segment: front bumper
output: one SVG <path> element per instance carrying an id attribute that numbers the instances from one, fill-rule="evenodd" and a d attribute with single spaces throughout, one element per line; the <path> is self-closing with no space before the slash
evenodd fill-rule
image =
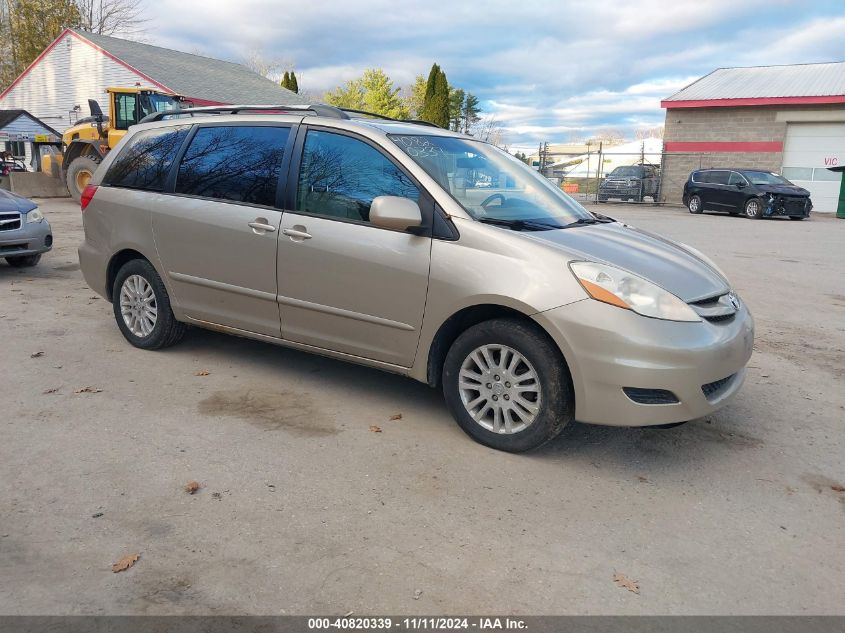
<path id="1" fill-rule="evenodd" d="M 26 223 L 22 216 L 20 228 L 11 230 L 0 231 L 0 258 L 34 255 L 49 251 L 52 247 L 53 239 L 51 227 L 48 221 L 44 219 L 39 222 Z"/>
<path id="2" fill-rule="evenodd" d="M 710 414 L 728 403 L 740 389 L 745 377 L 745 367 L 751 355 L 753 343 L 753 319 L 744 304 L 731 321 L 686 323 L 653 319 L 590 299 L 584 300 L 534 315 L 534 319 L 554 337 L 570 366 L 576 398 L 576 419 L 582 422 L 618 426 L 647 426 L 687 421 Z M 622 389 L 671 391 L 678 401 L 671 404 L 644 404 L 633 401 Z"/>

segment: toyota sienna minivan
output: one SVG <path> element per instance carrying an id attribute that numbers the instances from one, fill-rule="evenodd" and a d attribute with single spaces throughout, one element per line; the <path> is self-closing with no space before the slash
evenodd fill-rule
<path id="1" fill-rule="evenodd" d="M 86 282 L 112 304 L 118 327 L 132 346 L 152 350 L 176 344 L 191 324 L 394 372 L 442 388 L 449 411 L 467 434 L 487 446 L 514 452 L 535 448 L 559 434 L 570 421 L 621 426 L 671 425 L 708 415 L 731 400 L 740 389 L 753 344 L 753 321 L 748 310 L 717 265 L 695 249 L 590 212 L 517 159 L 487 143 L 429 125 L 383 119 L 321 105 L 208 107 L 152 115 L 133 128 L 101 164 L 81 199 L 85 237 L 78 254 Z"/>

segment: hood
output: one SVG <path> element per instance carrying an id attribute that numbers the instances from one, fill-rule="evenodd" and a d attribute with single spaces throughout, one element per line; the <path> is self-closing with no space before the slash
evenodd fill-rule
<path id="1" fill-rule="evenodd" d="M 0 188 L 0 212 L 12 212 L 27 213 L 38 206 L 35 202 L 6 190 Z"/>
<path id="2" fill-rule="evenodd" d="M 764 192 L 779 195 L 806 196 L 810 195 L 809 191 L 801 187 L 794 185 L 785 185 L 769 184 L 767 185 L 755 185 L 758 189 Z"/>
<path id="3" fill-rule="evenodd" d="M 604 224 L 587 225 L 565 229 L 520 233 L 535 240 L 560 248 L 575 259 L 609 264 L 636 274 L 660 286 L 687 302 L 726 293 L 730 290 L 729 282 L 708 264 L 680 245 L 665 238 L 616 222 Z"/>

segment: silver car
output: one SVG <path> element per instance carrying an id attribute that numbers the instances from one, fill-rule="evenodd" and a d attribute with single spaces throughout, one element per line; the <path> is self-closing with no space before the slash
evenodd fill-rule
<path id="1" fill-rule="evenodd" d="M 710 414 L 730 401 L 741 387 L 753 342 L 753 318 L 727 279 L 711 261 L 692 248 L 589 212 L 518 160 L 487 143 L 427 125 L 374 118 L 321 105 L 303 107 L 213 107 L 147 117 L 103 161 L 82 198 L 85 240 L 78 252 L 86 282 L 113 304 L 116 323 L 131 345 L 151 350 L 173 345 L 191 324 L 399 373 L 443 389 L 446 404 L 461 428 L 480 443 L 513 453 L 534 448 L 557 436 L 570 421 L 622 426 L 670 425 Z"/>
<path id="2" fill-rule="evenodd" d="M 19 268 L 34 266 L 39 262 L 42 253 L 49 251 L 52 247 L 53 239 L 51 228 L 49 223 L 33 201 L 0 188 L 0 257 L 4 257 L 10 266 Z"/>

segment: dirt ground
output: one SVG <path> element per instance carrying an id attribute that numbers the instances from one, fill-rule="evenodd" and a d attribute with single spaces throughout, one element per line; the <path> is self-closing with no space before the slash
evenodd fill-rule
<path id="1" fill-rule="evenodd" d="M 484 614 L 845 614 L 845 490 L 845 220 L 819 216 L 803 223 L 688 214 L 683 209 L 603 205 L 600 211 L 698 247 L 723 267 L 757 318 L 757 339 L 746 385 L 732 404 L 714 416 L 670 430 L 607 428 L 575 424 L 541 451 L 515 457 L 474 444 L 450 419 L 439 393 L 410 380 L 294 351 L 194 329 L 180 345 L 164 352 L 141 352 L 125 342 L 114 323 L 110 306 L 84 285 L 75 252 L 82 235 L 79 209 L 67 201 L 44 201 L 41 206 L 54 228 L 56 247 L 32 270 L 0 267 L 0 614 Z M 130 570 L 113 574 L 111 564 L 136 552 L 140 557 Z M 639 594 L 614 583 L 614 573 L 638 582 Z M 182 489 L 192 479 L 202 484 L 193 496 Z"/>

